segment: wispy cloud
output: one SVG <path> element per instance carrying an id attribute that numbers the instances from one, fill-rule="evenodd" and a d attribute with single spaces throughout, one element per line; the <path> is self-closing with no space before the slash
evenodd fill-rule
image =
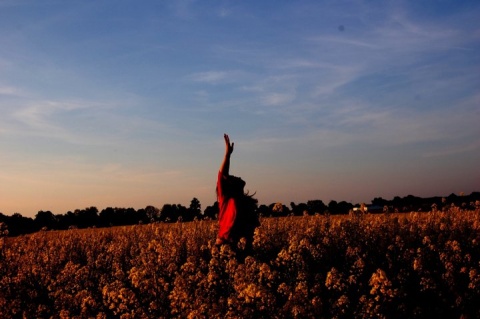
<path id="1" fill-rule="evenodd" d="M 79 102 L 65 101 L 61 102 L 55 101 L 50 101 L 41 101 L 29 102 L 29 105 L 18 107 L 20 108 L 12 113 L 12 118 L 23 124 L 25 129 L 34 131 L 35 134 L 44 134 L 48 136 L 62 136 L 69 135 L 67 128 L 56 120 L 56 116 L 62 115 L 65 113 L 70 113 L 75 111 L 84 110 L 82 111 L 100 106 L 98 105 L 93 105 Z"/>
<path id="2" fill-rule="evenodd" d="M 290 93 L 281 93 L 275 92 L 267 94 L 261 98 L 264 105 L 271 106 L 276 106 L 285 104 L 290 102 L 294 100 L 295 98 L 295 94 L 294 92 Z"/>
<path id="3" fill-rule="evenodd" d="M 20 89 L 10 86 L 0 86 L 0 97 L 1 95 L 8 96 L 19 96 L 22 94 Z"/>
<path id="4" fill-rule="evenodd" d="M 339 65 L 306 58 L 299 57 L 295 58 L 283 60 L 279 60 L 276 64 L 276 68 L 281 69 L 317 69 L 338 70 L 344 68 L 344 66 Z"/>
<path id="5" fill-rule="evenodd" d="M 112 112 L 113 108 L 112 104 L 95 101 L 81 100 L 45 100 L 39 99 L 25 98 L 19 100 L 9 107 L 3 118 L 0 122 L 4 122 L 5 132 L 9 132 L 13 136 L 32 136 L 64 141 L 70 143 L 81 144 L 97 145 L 108 142 L 102 139 L 107 138 L 111 143 L 114 132 L 109 133 L 106 129 L 108 127 L 113 127 L 117 124 L 119 128 L 115 129 L 117 133 L 122 126 L 118 123 L 111 123 L 117 116 Z"/>
<path id="6" fill-rule="evenodd" d="M 232 14 L 232 10 L 230 8 L 224 7 L 220 9 L 218 13 L 219 17 L 224 18 L 228 17 Z"/>
<path id="7" fill-rule="evenodd" d="M 382 47 L 377 44 L 372 43 L 372 39 L 359 40 L 359 39 L 349 37 L 331 36 L 315 36 L 317 37 L 307 38 L 307 40 L 323 43 L 330 45 L 335 44 L 344 46 L 347 50 L 349 46 L 352 51 L 357 48 L 376 49 L 381 49 Z"/>
<path id="8" fill-rule="evenodd" d="M 84 109 L 91 107 L 92 106 L 86 106 L 85 104 L 76 102 L 66 102 L 45 101 L 41 102 L 37 102 L 32 105 L 25 107 L 18 111 L 13 114 L 14 118 L 24 123 L 28 126 L 41 129 L 41 128 L 46 127 L 50 128 L 52 126 L 47 124 L 48 120 L 47 119 L 54 114 L 63 112 L 67 112 L 75 110 Z"/>
<path id="9" fill-rule="evenodd" d="M 219 82 L 224 80 L 227 79 L 227 74 L 229 73 L 222 71 L 210 71 L 206 72 L 196 73 L 189 76 L 190 79 L 197 82 L 201 82 L 213 84 L 219 83 Z"/>
<path id="10" fill-rule="evenodd" d="M 444 145 L 441 149 L 433 150 L 428 150 L 423 153 L 421 157 L 428 158 L 437 157 L 441 157 L 464 153 L 469 152 L 476 151 L 480 149 L 480 141 L 469 141 L 461 143 L 450 145 Z"/>
<path id="11" fill-rule="evenodd" d="M 357 79 L 364 74 L 361 67 L 340 67 L 331 72 L 325 72 L 323 76 L 318 79 L 316 84 L 312 92 L 313 97 L 324 97 L 329 95 L 335 92 L 339 88 L 347 84 L 352 82 Z"/>
<path id="12" fill-rule="evenodd" d="M 286 74 L 282 75 L 275 75 L 263 77 L 259 77 L 251 80 L 253 81 L 247 85 L 241 86 L 238 90 L 248 92 L 255 96 L 259 103 L 259 105 L 270 106 L 281 106 L 283 105 L 288 107 L 297 97 L 297 87 L 299 84 L 296 75 Z"/>
<path id="13" fill-rule="evenodd" d="M 246 74 L 245 72 L 237 70 L 230 70 L 226 71 L 208 71 L 196 73 L 187 76 L 188 79 L 195 82 L 210 84 L 221 84 L 228 83 L 237 82 L 245 78 Z"/>
<path id="14" fill-rule="evenodd" d="M 174 1 L 169 1 L 169 4 L 172 10 L 175 15 L 176 16 L 183 19 L 189 19 L 195 16 L 195 11 L 192 7 L 195 3 L 197 1 L 193 0 L 178 0 Z"/>

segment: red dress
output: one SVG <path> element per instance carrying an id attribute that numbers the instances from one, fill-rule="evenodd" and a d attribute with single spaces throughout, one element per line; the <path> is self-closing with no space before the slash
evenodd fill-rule
<path id="1" fill-rule="evenodd" d="M 225 242 L 233 242 L 232 234 L 232 230 L 235 224 L 236 219 L 237 215 L 237 205 L 234 199 L 230 197 L 226 197 L 224 193 L 224 181 L 226 180 L 226 176 L 223 175 L 221 171 L 218 172 L 217 187 L 219 210 L 219 231 L 218 238 Z"/>

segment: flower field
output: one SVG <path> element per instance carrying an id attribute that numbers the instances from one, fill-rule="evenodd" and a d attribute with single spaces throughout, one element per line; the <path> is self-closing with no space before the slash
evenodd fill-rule
<path id="1" fill-rule="evenodd" d="M 264 218 L 256 232 L 252 253 L 246 254 L 242 249 L 242 242 L 234 252 L 229 246 L 214 247 L 217 228 L 216 221 L 203 221 L 169 224 L 164 223 L 100 229 L 76 229 L 65 231 L 45 231 L 25 236 L 0 238 L 0 318 L 480 318 L 480 210 L 470 211 L 452 208 L 444 212 L 350 216 L 317 216 Z"/>

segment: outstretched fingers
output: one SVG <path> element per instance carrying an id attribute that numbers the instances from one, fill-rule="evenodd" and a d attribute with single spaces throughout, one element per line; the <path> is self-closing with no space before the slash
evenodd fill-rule
<path id="1" fill-rule="evenodd" d="M 228 134 L 224 134 L 225 143 L 226 145 L 226 149 L 227 153 L 231 154 L 233 152 L 234 146 L 234 142 L 230 143 L 230 140 Z"/>

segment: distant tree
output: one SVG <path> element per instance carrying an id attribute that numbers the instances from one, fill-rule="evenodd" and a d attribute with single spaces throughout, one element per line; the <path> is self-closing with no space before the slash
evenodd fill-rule
<path id="1" fill-rule="evenodd" d="M 157 208 L 153 206 L 147 206 L 145 209 L 146 216 L 149 221 L 152 222 L 159 220 L 160 216 L 160 210 Z"/>
<path id="2" fill-rule="evenodd" d="M 323 214 L 325 211 L 327 207 L 323 202 L 322 200 L 311 200 L 307 201 L 308 210 L 310 213 L 311 214 L 317 214 L 315 213 Z"/>
<path id="3" fill-rule="evenodd" d="M 298 215 L 297 206 L 293 201 L 291 202 L 290 203 L 291 212 L 295 215 Z"/>
<path id="4" fill-rule="evenodd" d="M 36 215 L 34 220 L 37 229 L 47 228 L 48 229 L 55 229 L 56 227 L 56 219 L 54 214 L 50 211 L 39 211 Z"/>
<path id="5" fill-rule="evenodd" d="M 219 209 L 218 205 L 218 201 L 215 201 L 213 205 L 211 206 L 207 206 L 203 214 L 203 219 L 209 219 L 213 220 L 218 218 Z"/>
<path id="6" fill-rule="evenodd" d="M 377 197 L 375 198 L 371 201 L 372 205 L 377 206 L 383 207 L 384 206 L 388 206 L 389 202 L 381 197 Z"/>
<path id="7" fill-rule="evenodd" d="M 136 211 L 136 223 L 141 224 L 146 224 L 151 222 L 151 220 L 147 217 L 147 213 L 145 209 L 140 209 Z"/>
<path id="8" fill-rule="evenodd" d="M 463 199 L 455 194 L 453 193 L 451 193 L 447 198 L 447 204 L 450 205 L 460 206 Z"/>
<path id="9" fill-rule="evenodd" d="M 348 214 L 350 210 L 354 209 L 353 208 L 353 204 L 349 203 L 345 201 L 342 201 L 338 203 L 337 208 L 337 213 L 340 214 Z"/>
<path id="10" fill-rule="evenodd" d="M 180 216 L 181 217 L 182 221 L 185 216 L 187 209 L 186 207 L 179 204 L 164 204 L 164 205 L 161 210 L 160 216 L 160 220 L 162 221 L 169 222 L 176 222 Z"/>
<path id="11" fill-rule="evenodd" d="M 15 213 L 9 217 L 7 215 L 5 221 L 9 228 L 9 235 L 14 236 L 31 233 L 37 231 L 38 229 L 35 222 L 32 218 L 27 217 L 23 217 L 20 213 Z"/>
<path id="12" fill-rule="evenodd" d="M 131 225 L 138 224 L 141 219 L 142 221 L 142 214 L 138 214 L 134 208 L 116 208 L 108 207 L 101 211 L 99 217 L 99 225 L 104 227 L 113 226 L 118 226 Z"/>
<path id="13" fill-rule="evenodd" d="M 331 200 L 328 205 L 328 211 L 332 214 L 338 214 L 338 202 L 334 200 Z"/>
<path id="14" fill-rule="evenodd" d="M 188 208 L 180 204 L 177 204 L 176 206 L 175 204 L 176 210 L 177 221 L 188 221 L 186 220 L 190 218 L 188 211 Z M 194 218 L 190 219 L 193 220 L 193 219 Z"/>
<path id="15" fill-rule="evenodd" d="M 404 198 L 403 199 L 403 203 L 406 208 L 411 211 L 415 211 L 421 207 L 422 203 L 422 199 L 420 197 L 412 196 L 414 195 L 409 195 Z"/>
<path id="16" fill-rule="evenodd" d="M 292 213 L 296 216 L 301 216 L 305 214 L 306 212 L 308 215 L 308 207 L 306 203 L 301 203 L 297 205 L 293 202 L 290 203 Z"/>
<path id="17" fill-rule="evenodd" d="M 115 215 L 116 215 L 115 209 L 111 207 L 107 207 L 100 212 L 99 217 L 99 222 L 100 226 L 105 227 L 117 225 L 119 225 L 115 219 Z"/>
<path id="18" fill-rule="evenodd" d="M 122 224 L 120 225 L 133 225 L 138 224 L 140 219 L 139 218 L 135 209 L 133 208 L 119 208 L 118 210 L 121 212 L 120 215 L 122 219 Z"/>
<path id="19" fill-rule="evenodd" d="M 96 226 L 98 221 L 98 210 L 97 208 L 92 206 L 93 207 L 86 208 L 82 210 L 77 209 L 74 213 L 76 222 L 76 226 L 80 228 L 84 228 Z M 68 225 L 71 226 L 73 225 Z"/>
<path id="20" fill-rule="evenodd" d="M 447 198 L 447 200 L 449 200 L 451 202 L 455 201 L 457 199 L 457 195 L 455 193 L 451 193 Z"/>
<path id="21" fill-rule="evenodd" d="M 268 217 L 272 216 L 272 212 L 270 208 L 267 206 L 262 204 L 262 205 L 259 206 L 257 210 L 260 217 Z"/>
<path id="22" fill-rule="evenodd" d="M 404 207 L 403 202 L 403 201 L 400 196 L 395 196 L 392 202 L 392 204 L 396 210 L 397 208 L 399 212 L 400 210 L 401 212 L 403 205 Z"/>
<path id="23" fill-rule="evenodd" d="M 201 205 L 199 200 L 198 199 L 194 197 L 191 201 L 189 208 L 187 210 L 185 215 L 183 219 L 185 221 L 191 221 L 195 218 L 199 219 L 200 217 L 201 219 Z"/>
<path id="24" fill-rule="evenodd" d="M 74 213 L 70 211 L 69 211 L 65 214 L 60 214 L 56 215 L 58 229 L 63 230 L 69 229 L 70 226 L 76 225 L 77 222 L 76 217 Z"/>

